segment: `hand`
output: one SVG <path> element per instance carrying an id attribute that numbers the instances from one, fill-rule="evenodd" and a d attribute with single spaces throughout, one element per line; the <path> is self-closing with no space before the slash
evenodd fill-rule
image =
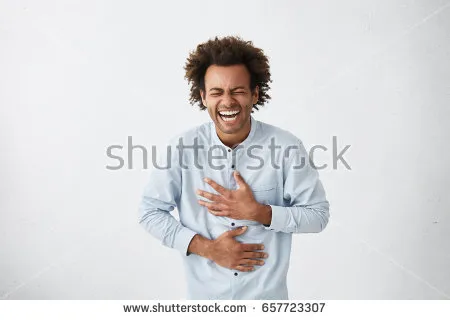
<path id="1" fill-rule="evenodd" d="M 238 189 L 234 190 L 227 189 L 208 178 L 204 180 L 215 190 L 219 193 L 218 195 L 202 190 L 197 190 L 197 194 L 213 202 L 202 201 L 204 200 L 198 200 L 198 203 L 203 206 L 207 207 L 209 212 L 217 216 L 224 216 L 238 220 L 249 220 L 260 221 L 262 220 L 260 216 L 261 210 L 264 206 L 258 203 L 255 199 L 249 185 L 245 182 L 240 174 L 236 170 L 234 173 L 234 177 L 239 187 Z"/>
<path id="2" fill-rule="evenodd" d="M 227 268 L 246 272 L 254 270 L 254 265 L 263 265 L 264 261 L 257 258 L 267 258 L 268 254 L 263 252 L 259 252 L 256 250 L 263 250 L 265 245 L 259 244 L 247 244 L 241 243 L 234 239 L 234 237 L 242 234 L 246 231 L 247 227 L 241 227 L 222 233 L 217 239 L 213 240 L 208 250 L 208 257 L 220 266 Z"/>

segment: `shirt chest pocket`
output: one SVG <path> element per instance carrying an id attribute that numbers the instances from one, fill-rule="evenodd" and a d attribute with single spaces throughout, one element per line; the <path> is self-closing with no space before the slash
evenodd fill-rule
<path id="1" fill-rule="evenodd" d="M 266 204 L 277 205 L 278 187 L 276 183 L 271 183 L 273 184 L 256 184 L 251 186 L 251 189 L 254 197 L 257 202 L 262 204 Z"/>

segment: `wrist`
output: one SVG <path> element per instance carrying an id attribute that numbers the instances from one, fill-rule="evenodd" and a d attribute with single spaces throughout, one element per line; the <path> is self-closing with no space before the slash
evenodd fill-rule
<path id="1" fill-rule="evenodd" d="M 211 259 L 211 256 L 213 244 L 213 240 L 208 239 L 198 234 L 196 234 L 193 238 L 188 248 L 188 252 L 193 253 L 206 258 Z"/>
<path id="2" fill-rule="evenodd" d="M 272 209 L 270 205 L 258 203 L 256 208 L 255 210 L 256 214 L 254 220 L 260 223 L 265 225 L 269 225 L 271 224 L 272 216 Z"/>

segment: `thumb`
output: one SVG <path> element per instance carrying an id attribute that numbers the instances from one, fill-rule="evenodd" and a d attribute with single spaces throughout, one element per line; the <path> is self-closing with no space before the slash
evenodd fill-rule
<path id="1" fill-rule="evenodd" d="M 246 183 L 238 171 L 234 171 L 233 174 L 236 181 L 239 187 L 243 187 L 246 186 Z"/>
<path id="2" fill-rule="evenodd" d="M 229 231 L 228 232 L 231 237 L 234 237 L 242 234 L 247 230 L 247 226 L 241 226 L 243 227 L 239 227 Z"/>

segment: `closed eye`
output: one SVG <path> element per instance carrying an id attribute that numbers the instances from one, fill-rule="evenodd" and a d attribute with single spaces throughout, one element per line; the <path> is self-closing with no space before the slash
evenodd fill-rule
<path id="1" fill-rule="evenodd" d="M 233 94 L 245 94 L 245 92 L 233 92 Z M 222 93 L 214 93 L 210 95 L 217 96 L 215 95 L 219 95 Z"/>

